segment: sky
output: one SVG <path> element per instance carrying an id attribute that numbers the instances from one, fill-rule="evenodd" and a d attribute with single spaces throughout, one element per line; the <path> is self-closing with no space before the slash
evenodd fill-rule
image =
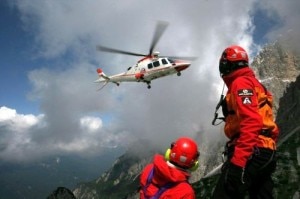
<path id="1" fill-rule="evenodd" d="M 211 142 L 223 136 L 221 126 L 211 126 L 216 104 L 222 91 L 222 82 L 218 70 L 218 59 L 224 49 L 231 44 L 241 45 L 248 51 L 251 60 L 266 43 L 278 40 L 284 40 L 293 45 L 296 49 L 300 49 L 298 40 L 300 31 L 299 20 L 300 1 L 296 0 L 246 0 L 242 2 L 238 0 L 166 0 L 162 1 L 132 0 L 123 1 L 113 0 L 64 0 L 0 0 L 0 69 L 0 161 L 20 162 L 34 160 L 58 154 L 100 154 L 110 148 L 125 147 L 139 139 L 147 139 L 160 146 L 164 146 L 180 136 L 198 137 L 200 145 Z M 155 48 L 163 55 L 182 56 L 195 56 L 199 58 L 180 76 L 170 76 L 155 80 L 151 84 L 152 88 L 148 89 L 145 83 L 123 83 L 118 87 L 114 84 L 110 84 L 100 91 L 96 90 L 102 86 L 94 83 L 97 78 L 96 68 L 101 67 L 107 75 L 123 72 L 130 66 L 134 65 L 140 58 L 96 51 L 96 46 L 101 45 L 138 53 L 148 53 L 157 21 L 168 21 L 169 25 Z"/>

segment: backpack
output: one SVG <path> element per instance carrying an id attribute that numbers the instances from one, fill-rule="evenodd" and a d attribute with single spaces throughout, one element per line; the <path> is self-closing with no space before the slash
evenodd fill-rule
<path id="1" fill-rule="evenodd" d="M 156 192 L 154 196 L 150 197 L 145 196 L 145 194 L 146 190 L 151 183 L 152 179 L 154 175 L 154 168 L 153 166 L 149 173 L 146 183 L 146 184 L 143 188 L 144 198 L 147 199 L 159 199 L 162 194 L 168 189 L 173 187 L 179 183 L 170 183 L 172 182 L 167 183 L 163 186 L 162 187 L 158 187 L 158 191 Z"/>

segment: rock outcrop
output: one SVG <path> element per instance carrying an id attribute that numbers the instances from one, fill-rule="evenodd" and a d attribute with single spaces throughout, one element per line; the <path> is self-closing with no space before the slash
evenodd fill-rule
<path id="1" fill-rule="evenodd" d="M 254 59 L 251 65 L 260 81 L 271 91 L 274 97 L 274 109 L 275 115 L 277 115 L 277 111 L 279 107 L 279 102 L 281 97 L 286 93 L 286 89 L 290 83 L 295 82 L 296 78 L 300 75 L 300 57 L 290 50 L 290 49 L 282 47 L 279 43 L 273 43 L 275 44 L 270 44 L 264 47 L 260 52 Z"/>
<path id="2" fill-rule="evenodd" d="M 51 193 L 47 198 L 48 199 L 76 199 L 76 198 L 72 191 L 67 188 L 63 187 L 59 187 Z"/>

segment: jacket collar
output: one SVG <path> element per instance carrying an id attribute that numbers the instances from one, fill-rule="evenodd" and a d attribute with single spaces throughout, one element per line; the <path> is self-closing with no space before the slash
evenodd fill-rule
<path id="1" fill-rule="evenodd" d="M 255 75 L 252 69 L 248 67 L 244 67 L 246 68 L 243 68 L 236 70 L 229 74 L 222 77 L 223 80 L 228 88 L 230 87 L 233 81 L 239 77 L 243 76 L 254 77 L 255 77 Z"/>

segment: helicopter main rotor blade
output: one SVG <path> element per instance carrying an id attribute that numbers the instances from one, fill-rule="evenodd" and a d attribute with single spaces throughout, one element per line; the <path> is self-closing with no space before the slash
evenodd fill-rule
<path id="1" fill-rule="evenodd" d="M 169 24 L 168 22 L 163 21 L 159 21 L 156 26 L 155 32 L 153 37 L 149 52 L 149 55 L 152 55 L 153 51 L 153 50 L 155 47 L 160 38 L 166 29 Z"/>
<path id="2" fill-rule="evenodd" d="M 106 47 L 104 46 L 98 45 L 97 48 L 97 50 L 106 52 L 115 53 L 128 55 L 137 56 L 146 56 L 148 55 L 137 53 L 135 53 L 127 51 L 120 50 Z"/>

